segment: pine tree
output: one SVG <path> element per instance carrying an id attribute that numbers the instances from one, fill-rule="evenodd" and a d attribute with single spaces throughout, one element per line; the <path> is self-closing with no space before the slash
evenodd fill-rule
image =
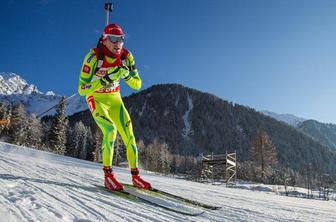
<path id="1" fill-rule="evenodd" d="M 51 127 L 49 131 L 48 138 L 49 146 L 52 150 L 54 152 L 58 154 L 64 155 L 65 151 L 66 136 L 66 132 L 67 124 L 65 116 L 65 97 L 62 97 L 61 101 L 59 103 L 58 107 L 57 107 L 55 116 L 53 118 Z"/>
<path id="2" fill-rule="evenodd" d="M 87 159 L 89 149 L 92 144 L 92 134 L 90 128 L 85 126 L 82 122 L 83 121 L 80 121 L 76 123 L 74 128 L 73 129 L 69 129 L 69 133 L 67 145 L 66 154 L 73 157 L 83 159 Z"/>
<path id="3" fill-rule="evenodd" d="M 42 146 L 41 149 L 49 152 L 53 152 L 52 151 L 49 145 L 49 138 L 50 130 L 52 125 L 53 119 L 55 117 L 48 115 L 43 117 L 42 116 L 41 120 L 43 135 L 41 143 L 43 144 L 43 148 Z"/>
<path id="4" fill-rule="evenodd" d="M 6 106 L 4 104 L 0 102 L 0 120 L 4 120 L 6 116 L 6 112 L 7 114 L 6 110 Z"/>
<path id="5" fill-rule="evenodd" d="M 143 168 L 147 169 L 145 165 L 146 163 L 145 148 L 146 150 L 143 140 L 139 140 L 138 142 L 137 140 L 138 155 L 140 167 Z"/>
<path id="6" fill-rule="evenodd" d="M 83 149 L 80 149 L 80 154 L 79 158 L 83 159 L 88 160 L 89 155 L 92 149 L 93 143 L 93 135 L 91 130 L 90 127 L 85 126 L 86 131 L 85 138 L 86 142 L 85 143 L 85 147 L 83 144 Z"/>
<path id="7" fill-rule="evenodd" d="M 125 146 L 122 141 L 121 137 L 118 132 L 116 138 L 114 145 L 113 166 L 114 165 L 119 166 L 120 163 L 124 160 L 125 160 Z"/>
<path id="8" fill-rule="evenodd" d="M 276 166 L 277 162 L 277 154 L 275 145 L 272 142 L 270 138 L 266 132 L 262 130 L 258 130 L 257 133 L 252 142 L 251 150 L 251 154 L 252 160 L 257 168 L 260 172 L 261 179 L 264 180 L 266 176 L 270 176 L 272 168 L 272 167 Z"/>
<path id="9" fill-rule="evenodd" d="M 27 138 L 25 144 L 26 145 L 30 147 L 41 148 L 42 146 L 42 139 L 44 135 L 42 124 L 38 118 L 33 114 L 32 114 L 29 119 L 28 121 L 27 134 Z"/>
<path id="10" fill-rule="evenodd" d="M 101 162 L 102 160 L 102 147 L 101 149 L 102 143 L 102 134 L 100 130 L 96 130 L 93 136 L 93 145 L 94 149 L 93 156 L 93 161 L 96 162 Z"/>
<path id="11" fill-rule="evenodd" d="M 88 143 L 89 145 L 90 140 L 92 140 L 91 133 L 89 133 L 89 129 L 80 121 L 75 125 L 75 133 L 76 147 L 77 153 L 78 151 L 77 157 L 81 159 L 86 159 L 87 153 Z"/>
<path id="12" fill-rule="evenodd" d="M 13 143 L 17 145 L 22 145 L 24 144 L 27 137 L 27 131 L 26 129 L 28 124 L 27 121 L 27 115 L 25 109 L 23 105 L 19 103 L 13 107 L 9 125 L 8 130 L 9 142 Z"/>
<path id="13" fill-rule="evenodd" d="M 9 107 L 4 104 L 0 102 L 0 138 L 4 136 L 5 131 L 8 127 L 10 120 L 10 111 Z"/>

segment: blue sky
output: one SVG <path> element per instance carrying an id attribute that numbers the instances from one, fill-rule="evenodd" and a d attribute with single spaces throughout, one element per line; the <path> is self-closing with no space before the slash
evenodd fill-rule
<path id="1" fill-rule="evenodd" d="M 335 83 L 336 79 L 336 1 L 329 0 L 187 0 L 114 0 L 114 9 L 110 20 L 121 25 L 127 34 L 125 46 L 134 54 L 145 88 L 157 83 L 177 83 L 216 95 L 224 99 L 260 110 L 267 110 L 279 113 L 290 113 L 305 118 L 326 122 L 336 123 Z M 36 1 L 10 0 L 2 3 L 0 10 L 0 47 L 2 51 L 0 58 L 0 71 L 17 73 L 44 92 L 52 90 L 58 94 L 69 96 L 76 92 L 80 67 L 84 56 L 90 48 L 94 47 L 105 23 L 104 1 L 94 0 L 42 0 Z M 127 95 L 134 92 L 123 85 L 122 94 Z"/>

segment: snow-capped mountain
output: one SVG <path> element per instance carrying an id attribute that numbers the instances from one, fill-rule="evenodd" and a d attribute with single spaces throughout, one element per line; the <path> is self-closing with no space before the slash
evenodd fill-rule
<path id="1" fill-rule="evenodd" d="M 266 111 L 262 111 L 260 112 L 275 119 L 279 121 L 281 121 L 287 123 L 289 125 L 296 127 L 306 119 L 299 117 L 298 117 L 294 115 L 290 114 L 279 114 L 274 112 Z"/>
<path id="2" fill-rule="evenodd" d="M 29 84 L 23 79 L 18 75 L 14 73 L 0 73 L 0 87 L 1 85 L 0 91 L 0 95 L 4 95 L 21 94 L 32 94 L 33 92 L 42 94 L 41 93 L 34 84 Z"/>
<path id="3" fill-rule="evenodd" d="M 61 95 L 56 95 L 53 91 L 49 91 L 46 93 L 41 93 L 35 85 L 27 83 L 28 82 L 18 75 L 14 73 L 10 73 L 0 72 L 0 102 L 7 104 L 13 104 L 22 103 L 26 108 L 28 113 L 40 114 L 58 103 L 62 97 Z M 87 107 L 83 98 L 77 95 L 67 100 L 66 113 L 68 115 L 87 109 Z M 55 109 L 54 109 L 43 115 L 52 115 L 55 113 Z"/>

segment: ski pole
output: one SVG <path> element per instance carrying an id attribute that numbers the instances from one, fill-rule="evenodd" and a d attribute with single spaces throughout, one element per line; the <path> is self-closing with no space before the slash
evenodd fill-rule
<path id="1" fill-rule="evenodd" d="M 105 3 L 106 19 L 106 25 L 110 24 L 109 23 L 110 13 L 111 11 L 112 13 L 113 5 L 112 3 Z M 44 114 L 48 112 L 58 106 L 58 104 L 55 105 L 51 107 L 47 110 L 43 112 L 38 115 L 37 114 L 37 118 L 39 118 Z M 65 102 L 71 98 L 77 95 L 79 93 L 76 93 L 72 95 L 71 96 L 66 98 L 64 101 Z"/>
<path id="2" fill-rule="evenodd" d="M 106 18 L 106 27 L 109 23 L 110 12 L 112 12 L 113 7 L 112 3 L 105 3 Z"/>
<path id="3" fill-rule="evenodd" d="M 44 114 L 48 112 L 58 106 L 58 104 L 55 105 L 51 107 L 47 110 L 43 112 L 36 116 L 38 118 L 39 118 Z M 65 102 L 71 98 L 77 95 L 79 93 L 76 93 L 72 95 L 71 96 L 64 99 L 64 103 Z"/>

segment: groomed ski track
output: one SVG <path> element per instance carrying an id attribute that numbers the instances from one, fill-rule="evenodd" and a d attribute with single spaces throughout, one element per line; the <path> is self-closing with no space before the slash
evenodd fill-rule
<path id="1" fill-rule="evenodd" d="M 100 164 L 90 162 L 16 146 L 0 142 L 0 221 L 8 222 L 15 221 L 50 221 L 55 222 L 74 221 L 78 222 L 99 221 L 206 221 L 321 221 L 335 221 L 336 215 L 336 201 L 329 201 L 311 200 L 299 198 L 280 196 L 270 193 L 216 186 L 186 181 L 144 172 L 141 173 L 155 187 L 182 196 L 209 204 L 223 207 L 214 211 L 210 210 L 197 217 L 190 217 L 141 203 L 138 203 L 115 196 L 108 193 L 99 191 L 93 184 L 102 184 L 102 172 Z M 116 175 L 122 182 L 131 183 L 129 169 L 115 168 Z"/>

